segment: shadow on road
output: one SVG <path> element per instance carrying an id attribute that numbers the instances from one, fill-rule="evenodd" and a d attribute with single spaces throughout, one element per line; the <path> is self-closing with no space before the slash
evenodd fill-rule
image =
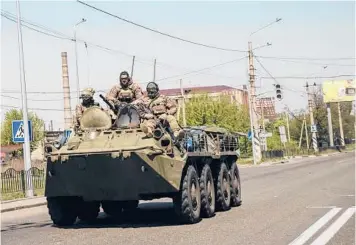
<path id="1" fill-rule="evenodd" d="M 72 226 L 64 227 L 60 227 L 63 229 L 72 229 L 95 228 L 106 228 L 110 227 L 125 228 L 155 227 L 161 226 L 165 226 L 180 225 L 180 223 L 176 215 L 175 215 L 172 203 L 153 202 L 149 203 L 145 203 L 139 204 L 139 207 L 135 210 L 123 212 L 122 216 L 117 219 L 112 218 L 108 216 L 104 213 L 100 213 L 96 221 L 90 224 L 85 223 L 79 220 L 77 223 Z"/>

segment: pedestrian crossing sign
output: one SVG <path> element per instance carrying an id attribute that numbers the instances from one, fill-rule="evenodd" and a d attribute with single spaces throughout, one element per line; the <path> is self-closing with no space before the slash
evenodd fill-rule
<path id="1" fill-rule="evenodd" d="M 12 141 L 15 143 L 24 143 L 25 139 L 24 125 L 23 120 L 13 120 L 12 123 Z M 29 140 L 30 142 L 34 139 L 33 138 L 32 121 L 30 120 L 28 120 L 29 134 Z"/>

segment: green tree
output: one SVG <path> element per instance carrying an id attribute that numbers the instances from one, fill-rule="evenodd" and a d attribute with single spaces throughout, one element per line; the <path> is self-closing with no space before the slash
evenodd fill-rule
<path id="1" fill-rule="evenodd" d="M 13 109 L 5 113 L 5 115 L 4 119 L 1 124 L 1 145 L 11 145 L 16 144 L 12 142 L 12 121 L 15 120 L 22 120 L 22 111 L 20 110 Z M 38 144 L 38 142 L 42 140 L 44 136 L 43 125 L 44 127 L 44 121 L 38 117 L 35 113 L 29 111 L 28 116 L 29 120 L 32 120 L 33 132 L 33 142 L 31 142 L 31 152 Z"/>
<path id="2" fill-rule="evenodd" d="M 224 128 L 231 132 L 236 132 L 247 133 L 250 127 L 250 123 L 248 109 L 246 106 L 238 106 L 235 104 L 231 103 L 231 98 L 228 96 L 224 96 L 222 95 L 214 98 L 214 99 L 206 94 L 201 95 L 194 95 L 186 104 L 186 118 L 187 126 L 201 126 L 205 125 L 210 126 L 216 126 Z M 251 154 L 251 142 L 247 142 L 245 138 L 240 136 L 241 152 Z M 182 117 L 180 117 L 180 123 L 182 123 Z"/>

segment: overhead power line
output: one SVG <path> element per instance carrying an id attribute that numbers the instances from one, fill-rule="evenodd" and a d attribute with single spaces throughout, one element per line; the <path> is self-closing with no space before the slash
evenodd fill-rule
<path id="1" fill-rule="evenodd" d="M 23 26 L 29 29 L 48 36 L 65 40 L 72 41 L 74 42 L 74 38 L 71 37 L 58 31 L 31 21 L 26 20 L 22 18 L 21 21 Z M 119 53 L 119 54 L 132 57 L 133 55 L 125 53 L 125 52 L 118 50 L 117 50 L 100 45 L 88 42 L 83 40 L 77 39 L 77 41 L 82 42 L 87 45 L 92 47 L 97 48 L 103 51 L 111 53 Z M 2 14 L 1 15 L 5 18 L 15 23 L 17 23 L 17 19 L 16 18 L 12 13 L 2 10 Z M 228 76 L 209 73 L 205 73 L 205 74 L 210 76 L 221 77 L 229 79 L 238 79 L 235 77 L 228 77 Z M 173 67 L 176 67 L 169 64 L 158 61 L 157 64 L 158 65 Z M 153 63 L 144 62 L 141 60 L 135 60 L 139 63 L 141 63 L 151 65 L 153 65 Z M 41 28 L 43 30 L 35 29 L 37 28 Z M 180 68 L 178 69 L 187 70 L 186 68 L 184 69 Z M 141 84 L 145 84 L 148 82 L 143 82 L 145 83 L 141 83 Z"/>
<path id="2" fill-rule="evenodd" d="M 305 64 L 315 65 L 322 66 L 344 66 L 355 67 L 355 65 L 349 64 L 345 64 L 327 63 L 317 63 L 309 61 L 303 61 L 288 59 L 279 58 L 275 57 L 271 57 L 255 56 L 263 59 L 270 59 L 278 61 L 288 62 L 292 63 Z"/>
<path id="3" fill-rule="evenodd" d="M 51 111 L 64 111 L 64 109 L 60 109 L 44 108 L 27 108 L 30 110 L 36 110 Z M 15 109 L 19 109 L 22 107 L 7 105 L 0 105 L 0 107 L 9 108 Z M 73 109 L 72 111 L 74 111 Z"/>
<path id="4" fill-rule="evenodd" d="M 274 77 L 273 79 L 328 79 L 344 77 L 355 77 L 355 75 L 347 74 L 343 75 L 339 75 L 329 76 L 288 76 Z M 267 79 L 271 79 L 270 77 L 262 77 L 260 78 Z"/>
<path id="5" fill-rule="evenodd" d="M 27 98 L 28 101 L 63 101 L 63 98 L 59 99 L 31 99 Z M 22 98 L 5 95 L 2 95 L 2 93 L 0 96 L 6 98 L 14 99 L 19 100 Z"/>
<path id="6" fill-rule="evenodd" d="M 330 58 L 323 58 L 305 57 L 285 57 L 267 56 L 257 56 L 261 58 L 277 59 L 294 60 L 310 60 L 308 61 L 314 60 L 318 60 L 316 61 L 323 60 L 356 60 L 356 58 L 354 57 L 348 57 Z"/>
<path id="7" fill-rule="evenodd" d="M 247 51 L 241 50 L 236 49 L 224 48 L 219 47 L 205 44 L 192 41 L 185 39 L 166 33 L 147 27 L 129 20 L 119 16 L 98 8 L 94 6 L 81 1 L 77 0 L 77 2 L 91 8 L 95 10 L 103 13 L 123 21 L 125 22 L 136 26 L 147 30 L 161 35 L 169 37 L 173 39 L 174 39 L 188 43 L 204 47 L 214 49 L 225 51 L 238 52 L 242 52 L 247 53 Z"/>
<path id="8" fill-rule="evenodd" d="M 158 81 L 160 81 L 170 79 L 172 78 L 185 76 L 190 74 L 202 72 L 203 71 L 212 69 L 218 67 L 222 66 L 239 61 L 244 59 L 248 57 L 249 56 L 246 56 L 236 59 L 226 62 L 222 63 L 212 66 L 201 69 L 188 72 L 183 74 L 171 76 L 155 80 Z"/>

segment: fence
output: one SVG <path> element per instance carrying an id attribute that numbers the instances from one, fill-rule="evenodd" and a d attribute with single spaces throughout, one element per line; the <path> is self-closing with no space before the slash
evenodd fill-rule
<path id="1" fill-rule="evenodd" d="M 45 171 L 40 169 L 36 167 L 33 167 L 27 171 L 22 170 L 20 171 L 16 171 L 15 169 L 11 168 L 6 170 L 5 172 L 1 173 L 1 194 L 12 193 L 17 192 L 21 192 L 25 193 L 31 179 L 32 179 L 32 183 L 33 189 L 44 189 L 45 179 Z"/>
<path id="2" fill-rule="evenodd" d="M 295 148 L 293 149 L 273 150 L 268 151 L 264 151 L 262 152 L 262 156 L 264 159 L 273 158 L 291 157 L 291 156 L 304 155 L 314 154 L 314 150 L 313 149 L 309 149 L 301 148 L 303 149 Z M 325 151 L 334 149 L 336 151 L 334 148 L 330 147 L 321 147 L 317 149 L 320 151 L 318 152 L 323 152 Z M 339 147 L 343 149 L 346 147 Z"/>

